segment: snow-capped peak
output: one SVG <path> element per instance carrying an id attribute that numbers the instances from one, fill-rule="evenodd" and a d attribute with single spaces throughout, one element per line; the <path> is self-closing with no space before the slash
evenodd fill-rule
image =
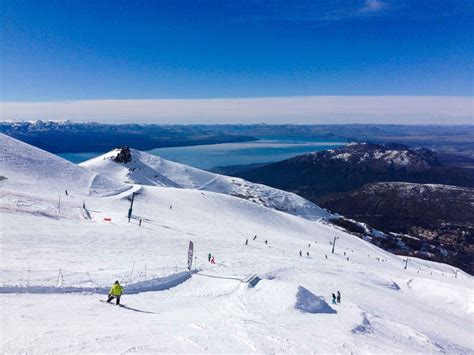
<path id="1" fill-rule="evenodd" d="M 154 155 L 125 147 L 121 149 L 116 149 L 80 164 L 81 166 L 126 183 L 202 190 L 226 194 L 246 199 L 266 207 L 309 218 L 318 218 L 327 217 L 331 215 L 313 203 L 295 194 L 247 181 L 240 178 L 231 177 L 217 174 L 163 159 Z M 122 153 L 127 155 L 129 151 L 131 155 L 131 160 L 126 162 L 117 162 L 116 156 Z"/>

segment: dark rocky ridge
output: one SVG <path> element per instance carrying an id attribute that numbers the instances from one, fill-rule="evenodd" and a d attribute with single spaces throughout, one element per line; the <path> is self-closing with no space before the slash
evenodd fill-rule
<path id="1" fill-rule="evenodd" d="M 242 172 L 236 175 L 249 180 L 296 193 L 310 200 L 317 202 L 317 198 L 333 193 L 350 191 L 358 188 L 368 183 L 376 182 L 391 181 L 444 184 L 467 187 L 474 187 L 474 170 L 442 165 L 439 161 L 435 152 L 429 149 L 419 148 L 411 148 L 398 144 L 391 144 L 385 145 L 365 143 L 351 144 L 342 148 L 301 155 L 293 158 L 254 169 Z"/>
<path id="2" fill-rule="evenodd" d="M 121 147 L 119 152 L 112 160 L 118 163 L 127 163 L 132 161 L 132 155 L 129 147 L 128 146 L 125 146 Z"/>
<path id="3" fill-rule="evenodd" d="M 415 256 L 435 261 L 448 263 L 459 267 L 474 275 L 474 189 L 443 185 L 436 185 L 405 183 L 394 183 L 384 182 L 365 185 L 359 189 L 348 192 L 331 195 L 320 198 L 318 204 L 323 207 L 343 215 L 347 218 L 363 222 L 389 235 L 384 239 L 373 239 L 374 243 L 394 253 Z M 397 232 L 394 236 L 388 232 Z M 403 237 L 407 234 L 413 238 Z"/>

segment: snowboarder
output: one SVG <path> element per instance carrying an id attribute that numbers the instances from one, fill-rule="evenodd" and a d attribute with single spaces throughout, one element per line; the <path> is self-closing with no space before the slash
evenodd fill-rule
<path id="1" fill-rule="evenodd" d="M 120 284 L 118 280 L 116 281 L 115 281 L 113 285 L 109 291 L 108 296 L 107 302 L 110 303 L 115 297 L 116 301 L 116 305 L 120 305 L 120 299 L 124 289 Z"/>
<path id="2" fill-rule="evenodd" d="M 332 294 L 332 304 L 337 304 L 336 301 L 336 296 L 333 292 Z"/>
<path id="3" fill-rule="evenodd" d="M 337 303 L 341 303 L 341 295 L 340 291 L 337 291 Z"/>
<path id="4" fill-rule="evenodd" d="M 210 263 L 212 256 L 212 254 L 210 253 L 208 253 L 208 260 Z"/>
<path id="5" fill-rule="evenodd" d="M 246 239 L 245 244 L 246 245 L 248 245 L 248 239 Z"/>
<path id="6" fill-rule="evenodd" d="M 215 260 L 213 255 L 210 261 L 212 263 L 210 264 L 215 264 Z"/>
<path id="7" fill-rule="evenodd" d="M 142 224 L 142 219 L 139 219 L 139 226 L 143 225 Z"/>
<path id="8" fill-rule="evenodd" d="M 257 235 L 255 235 L 253 239 L 255 241 L 257 237 Z"/>
<path id="9" fill-rule="evenodd" d="M 302 256 L 302 251 L 300 249 L 299 254 L 301 258 Z"/>

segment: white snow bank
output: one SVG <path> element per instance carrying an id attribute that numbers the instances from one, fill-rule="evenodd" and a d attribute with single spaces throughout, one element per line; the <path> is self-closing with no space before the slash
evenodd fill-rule
<path id="1" fill-rule="evenodd" d="M 124 290 L 124 294 L 137 294 L 143 292 L 158 291 L 167 290 L 184 282 L 190 278 L 195 271 L 185 271 L 158 278 L 154 278 L 144 281 L 128 284 Z M 67 287 L 55 286 L 43 286 L 39 285 L 35 286 L 4 286 L 0 286 L 0 293 L 23 293 L 40 294 L 73 293 L 88 292 L 102 294 L 106 294 L 110 291 L 110 286 L 98 287 L 77 287 L 71 286 Z"/>

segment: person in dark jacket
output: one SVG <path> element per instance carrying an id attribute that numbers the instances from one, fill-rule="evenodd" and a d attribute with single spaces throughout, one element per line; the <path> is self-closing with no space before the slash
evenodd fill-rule
<path id="1" fill-rule="evenodd" d="M 336 304 L 336 296 L 333 292 L 332 295 L 332 304 Z"/>
<path id="2" fill-rule="evenodd" d="M 337 291 L 337 303 L 341 303 L 341 295 L 340 291 Z"/>

